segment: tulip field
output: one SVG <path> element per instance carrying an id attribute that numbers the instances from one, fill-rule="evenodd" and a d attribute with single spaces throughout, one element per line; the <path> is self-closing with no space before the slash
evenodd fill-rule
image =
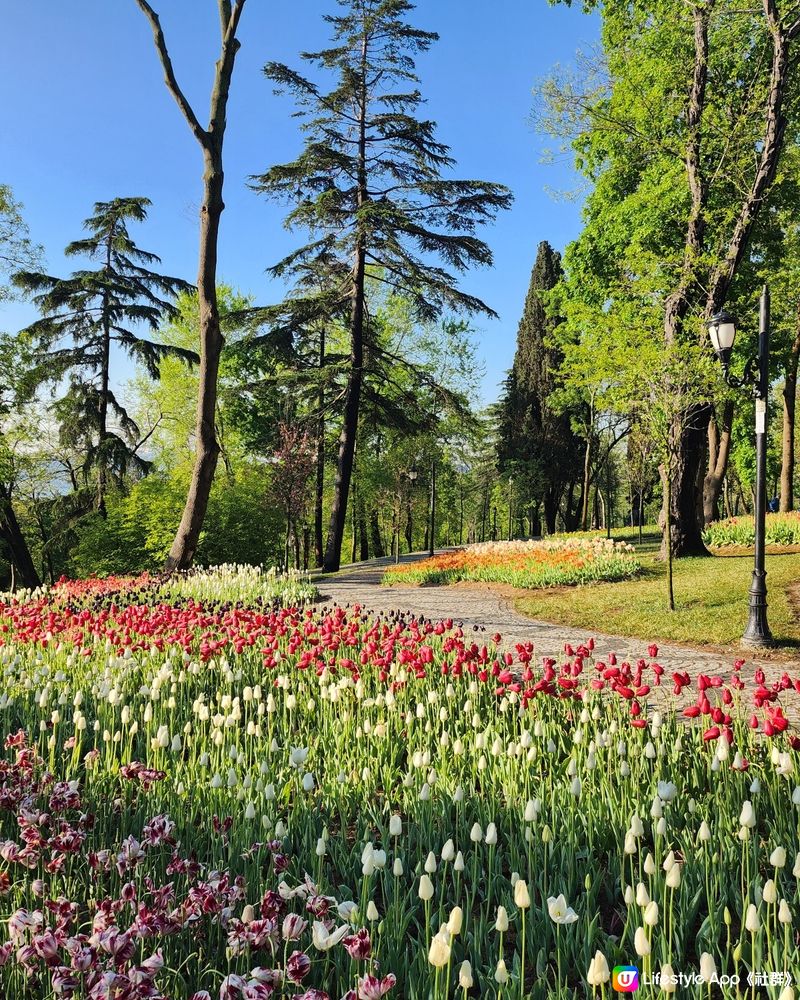
<path id="1" fill-rule="evenodd" d="M 754 546 L 755 534 L 754 520 L 750 515 L 712 522 L 707 528 L 704 534 L 706 544 L 721 548 L 733 546 L 750 547 Z M 766 515 L 766 541 L 768 545 L 791 546 L 800 545 L 800 512 L 794 511 L 785 513 L 771 513 Z"/>
<path id="2" fill-rule="evenodd" d="M 506 541 L 478 543 L 418 561 L 390 566 L 384 575 L 385 584 L 450 584 L 461 581 L 472 581 L 507 584 L 526 589 L 629 579 L 641 570 L 633 545 L 595 537 L 548 539 L 537 541 Z"/>
<path id="3" fill-rule="evenodd" d="M 253 1000 L 294 997 L 319 1000 L 610 997 L 613 966 L 637 965 L 641 995 L 794 997 L 789 979 L 800 977 L 800 740 L 790 724 L 800 679 L 776 670 L 774 680 L 738 661 L 725 677 L 674 672 L 652 645 L 633 662 L 596 656 L 592 642 L 543 658 L 529 644 L 506 650 L 498 636 L 462 631 L 457 621 L 420 621 L 409 617 L 248 597 L 241 572 L 231 569 L 165 584 L 144 578 L 64 582 L 48 593 L 0 597 L 0 721 L 4 743 L 0 761 L 0 995 L 10 998 Z M 679 974 L 699 976 L 691 990 L 675 985 Z"/>

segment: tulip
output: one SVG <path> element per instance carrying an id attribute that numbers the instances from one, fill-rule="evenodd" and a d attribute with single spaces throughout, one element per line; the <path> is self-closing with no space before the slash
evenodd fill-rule
<path id="1" fill-rule="evenodd" d="M 494 976 L 496 982 L 502 986 L 508 982 L 509 977 L 505 961 L 501 958 L 497 964 Z"/>
<path id="2" fill-rule="evenodd" d="M 741 827 L 752 829 L 756 824 L 755 815 L 752 804 L 749 800 L 745 800 L 741 812 L 739 819 L 739 823 Z"/>
<path id="3" fill-rule="evenodd" d="M 717 973 L 715 961 L 713 955 L 707 952 L 703 952 L 700 957 L 699 969 L 700 974 L 704 982 L 711 983 L 714 979 Z"/>
<path id="4" fill-rule="evenodd" d="M 459 935 L 461 931 L 463 923 L 463 912 L 460 906 L 455 906 L 451 911 L 447 924 L 448 931 L 452 938 Z"/>
<path id="5" fill-rule="evenodd" d="M 637 927 L 634 937 L 634 947 L 638 956 L 645 957 L 649 955 L 651 951 L 651 947 L 646 932 L 643 927 Z"/>
<path id="6" fill-rule="evenodd" d="M 480 843 L 483 839 L 483 832 L 481 827 L 477 822 L 474 823 L 470 833 L 470 840 L 474 843 Z"/>
<path id="7" fill-rule="evenodd" d="M 664 963 L 661 968 L 660 979 L 659 983 L 661 991 L 667 994 L 675 993 L 677 988 L 677 978 L 672 966 L 670 963 Z"/>
<path id="8" fill-rule="evenodd" d="M 771 865 L 776 868 L 782 868 L 785 866 L 787 857 L 785 848 L 781 846 L 777 846 L 772 852 L 769 859 Z"/>
<path id="9" fill-rule="evenodd" d="M 603 953 L 597 950 L 590 962 L 586 977 L 589 985 L 595 987 L 604 985 L 610 978 L 610 970 L 606 959 Z"/>
<path id="10" fill-rule="evenodd" d="M 505 907 L 501 905 L 497 907 L 497 913 L 495 925 L 495 930 L 500 933 L 504 933 L 508 930 L 509 922 L 508 915 Z"/>
<path id="11" fill-rule="evenodd" d="M 574 923 L 578 919 L 578 915 L 572 908 L 568 906 L 564 895 L 562 893 L 557 897 L 549 897 L 547 901 L 549 915 L 552 921 L 559 925 Z"/>
<path id="12" fill-rule="evenodd" d="M 461 965 L 459 971 L 459 987 L 465 991 L 472 989 L 473 985 L 473 977 L 471 964 L 468 960 L 464 960 Z"/>
<path id="13" fill-rule="evenodd" d="M 763 901 L 768 904 L 774 904 L 777 900 L 777 889 L 773 879 L 768 879 L 763 886 L 762 895 Z"/>
<path id="14" fill-rule="evenodd" d="M 434 887 L 428 874 L 424 874 L 420 877 L 420 881 L 418 891 L 419 898 L 424 901 L 428 901 L 434 896 Z"/>
<path id="15" fill-rule="evenodd" d="M 437 869 L 437 863 L 435 854 L 431 851 L 430 851 L 426 859 L 424 867 L 425 872 L 429 875 L 431 875 L 435 873 Z"/>
<path id="16" fill-rule="evenodd" d="M 389 833 L 391 837 L 396 838 L 402 836 L 402 821 L 399 815 L 395 814 L 391 816 L 389 824 Z"/>
<path id="17" fill-rule="evenodd" d="M 643 920 L 646 925 L 651 927 L 657 925 L 659 917 L 659 910 L 657 902 L 655 900 L 651 900 L 644 909 L 643 916 Z"/>
<path id="18" fill-rule="evenodd" d="M 784 924 L 791 924 L 792 920 L 792 913 L 790 907 L 785 899 L 781 899 L 778 910 L 778 921 Z"/>
<path id="19" fill-rule="evenodd" d="M 445 967 L 451 959 L 451 949 L 447 933 L 442 933 L 441 931 L 432 938 L 428 956 L 428 960 L 431 965 L 438 969 Z"/>
<path id="20" fill-rule="evenodd" d="M 530 897 L 528 888 L 525 880 L 519 878 L 514 887 L 514 897 L 515 905 L 520 909 L 526 909 L 530 907 Z"/>
<path id="21" fill-rule="evenodd" d="M 320 951 L 330 951 L 335 945 L 339 944 L 349 931 L 348 925 L 344 925 L 329 932 L 324 923 L 318 921 L 314 921 L 312 929 L 312 940 L 315 948 Z"/>
<path id="22" fill-rule="evenodd" d="M 752 903 L 748 905 L 745 920 L 745 928 L 752 934 L 757 933 L 761 926 L 760 918 L 756 906 Z"/>
<path id="23" fill-rule="evenodd" d="M 441 855 L 442 861 L 447 862 L 453 861 L 455 854 L 455 847 L 452 839 L 448 839 L 442 848 Z"/>

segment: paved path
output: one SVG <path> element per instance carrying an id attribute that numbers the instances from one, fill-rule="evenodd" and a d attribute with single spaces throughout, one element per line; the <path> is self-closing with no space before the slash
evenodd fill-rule
<path id="1" fill-rule="evenodd" d="M 503 636 L 503 645 L 512 647 L 517 642 L 533 642 L 538 656 L 561 657 L 566 642 L 576 645 L 594 637 L 598 657 L 613 651 L 625 659 L 647 658 L 647 643 L 640 640 L 606 635 L 581 629 L 529 619 L 519 614 L 502 595 L 488 587 L 421 587 L 383 586 L 380 581 L 385 568 L 394 560 L 388 558 L 349 568 L 330 578 L 322 577 L 316 582 L 321 594 L 320 604 L 348 606 L 357 603 L 374 612 L 399 611 L 435 620 L 450 618 L 462 624 L 465 634 L 472 632 L 489 636 L 499 633 Z M 734 659 L 747 654 L 732 650 L 728 653 L 703 651 L 666 643 L 659 643 L 659 660 L 669 672 L 688 670 L 693 677 L 700 673 L 718 673 L 727 679 L 731 676 Z M 756 666 L 762 666 L 768 679 L 778 678 L 787 668 L 794 677 L 800 670 L 800 664 L 748 658 L 742 679 L 751 679 Z M 401 558 L 403 562 L 424 558 L 424 553 Z"/>

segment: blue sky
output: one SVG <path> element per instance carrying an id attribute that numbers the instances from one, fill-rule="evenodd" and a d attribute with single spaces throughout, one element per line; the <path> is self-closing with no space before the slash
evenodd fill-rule
<path id="1" fill-rule="evenodd" d="M 79 235 L 95 200 L 142 194 L 154 201 L 149 221 L 133 232 L 138 244 L 161 255 L 166 272 L 193 280 L 196 272 L 197 226 L 201 165 L 199 151 L 163 83 L 149 28 L 133 0 L 28 0 L 3 10 L 4 43 L 0 81 L 5 98 L 0 109 L 0 181 L 10 184 L 23 205 L 33 238 L 45 246 L 49 271 L 62 274 L 77 262 L 66 262 L 60 250 Z M 466 274 L 462 286 L 486 300 L 501 317 L 496 321 L 480 320 L 480 351 L 486 370 L 483 399 L 489 402 L 512 359 L 517 326 L 537 245 L 544 238 L 560 249 L 579 232 L 579 204 L 556 199 L 548 192 L 577 186 L 568 163 L 542 164 L 543 138 L 535 134 L 529 121 L 532 85 L 557 63 L 567 63 L 596 37 L 597 22 L 576 10 L 539 0 L 419 0 L 413 23 L 439 33 L 442 39 L 417 63 L 429 116 L 439 122 L 439 137 L 453 148 L 459 176 L 503 182 L 515 192 L 515 205 L 483 234 L 495 253 L 495 268 Z M 295 246 L 299 237 L 282 229 L 283 210 L 246 189 L 247 176 L 294 157 L 301 144 L 289 101 L 275 96 L 260 70 L 268 59 L 300 66 L 297 52 L 326 44 L 326 28 L 320 16 L 335 9 L 334 0 L 248 0 L 241 25 L 242 46 L 235 71 L 226 140 L 226 189 L 220 253 L 220 277 L 265 302 L 279 300 L 283 287 L 269 282 L 263 270 Z M 203 123 L 206 119 L 213 63 L 219 48 L 215 0 L 156 0 L 178 77 Z M 28 303 L 1 304 L 0 329 L 14 331 L 35 316 Z"/>

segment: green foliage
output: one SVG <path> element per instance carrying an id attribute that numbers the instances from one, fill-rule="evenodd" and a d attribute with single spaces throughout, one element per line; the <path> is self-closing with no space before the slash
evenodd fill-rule
<path id="1" fill-rule="evenodd" d="M 79 577 L 92 574 L 129 573 L 160 568 L 170 547 L 185 499 L 188 482 L 188 472 L 169 476 L 155 473 L 136 483 L 127 494 L 114 492 L 107 499 L 107 519 L 91 514 L 81 525 L 77 544 L 70 557 L 70 574 Z M 270 475 L 263 466 L 245 466 L 232 478 L 222 475 L 217 478 L 212 489 L 206 520 L 198 547 L 197 565 L 206 566 L 229 562 L 274 565 L 280 562 L 283 536 L 281 518 L 267 503 Z"/>
<path id="2" fill-rule="evenodd" d="M 155 342 L 141 335 L 141 328 L 157 329 L 163 318 L 174 314 L 173 295 L 189 287 L 188 283 L 151 270 L 161 260 L 154 254 L 138 248 L 129 235 L 128 222 L 144 222 L 150 202 L 145 198 L 120 198 L 96 204 L 94 214 L 83 225 L 90 235 L 67 246 L 65 254 L 99 262 L 96 270 L 79 270 L 62 279 L 39 271 L 21 271 L 14 275 L 14 283 L 32 297 L 42 316 L 23 332 L 36 349 L 39 380 L 57 388 L 67 379 L 65 392 L 52 406 L 60 427 L 62 440 L 83 450 L 85 477 L 93 468 L 98 470 L 98 500 L 101 511 L 109 472 L 119 481 L 129 473 L 146 471 L 147 464 L 139 454 L 139 427 L 117 395 L 111 385 L 111 352 L 115 346 L 143 365 L 152 379 L 158 376 L 159 362 L 168 354 L 177 354 L 186 361 L 198 360 L 195 352 Z"/>
<path id="3" fill-rule="evenodd" d="M 745 517 L 734 517 L 714 522 L 707 527 L 704 537 L 705 543 L 716 548 L 731 547 L 752 547 L 755 543 L 755 531 L 753 518 Z M 800 546 L 800 512 L 766 514 L 766 541 L 767 545 L 786 546 Z"/>
<path id="4" fill-rule="evenodd" d="M 582 447 L 571 425 L 575 417 L 574 406 L 554 405 L 554 395 L 563 354 L 560 345 L 553 335 L 559 320 L 548 312 L 552 290 L 562 277 L 560 255 L 545 241 L 539 246 L 518 331 L 516 353 L 498 405 L 498 460 L 504 476 L 512 475 L 525 505 L 543 503 L 550 531 L 555 530 L 555 520 L 566 486 L 580 476 Z"/>
<path id="5" fill-rule="evenodd" d="M 11 188 L 5 184 L 0 184 L 0 302 L 11 297 L 14 290 L 7 280 L 16 272 L 23 269 L 31 269 L 41 264 L 42 249 L 31 241 L 28 227 L 22 214 L 22 205 L 15 199 Z"/>

